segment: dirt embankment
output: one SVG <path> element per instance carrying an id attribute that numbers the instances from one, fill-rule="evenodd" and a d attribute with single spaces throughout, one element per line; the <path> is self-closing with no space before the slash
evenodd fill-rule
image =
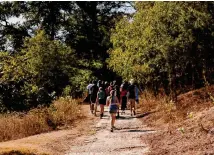
<path id="1" fill-rule="evenodd" d="M 195 155 L 214 154 L 214 106 L 211 94 L 214 96 L 214 86 L 209 86 L 208 88 L 204 88 L 196 90 L 183 94 L 178 97 L 178 103 L 175 105 L 168 103 L 169 104 L 164 103 L 164 99 L 160 100 L 152 101 L 154 103 L 147 103 L 145 99 L 145 105 L 147 104 L 151 106 L 155 112 L 149 115 L 142 119 L 143 122 L 156 129 L 157 129 L 157 132 L 153 134 L 149 134 L 142 137 L 142 140 L 147 142 L 150 146 L 150 154 L 154 155 L 155 154 L 159 155 L 166 154 L 184 154 L 188 155 L 193 154 Z"/>

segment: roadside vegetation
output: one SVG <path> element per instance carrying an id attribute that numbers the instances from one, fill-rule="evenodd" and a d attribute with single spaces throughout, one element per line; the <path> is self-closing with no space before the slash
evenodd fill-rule
<path id="1" fill-rule="evenodd" d="M 62 97 L 52 102 L 54 103 L 52 103 L 49 107 L 40 107 L 36 108 L 24 113 L 20 112 L 16 112 L 5 114 L 1 114 L 0 117 L 0 125 L 1 123 L 0 130 L 0 141 L 5 141 L 17 139 L 33 135 L 51 131 L 56 130 L 57 130 L 61 127 L 67 127 L 73 123 L 75 121 L 84 117 L 84 116 L 81 112 L 81 108 L 77 100 L 73 99 L 70 97 Z"/>
<path id="2" fill-rule="evenodd" d="M 26 150 L 20 150 L 22 151 L 18 150 L 20 151 L 12 150 L 14 151 L 0 151 L 3 153 L 0 153 L 0 155 L 47 155 L 49 154 L 41 153 L 33 153 L 32 151 Z"/>
<path id="3" fill-rule="evenodd" d="M 213 144 L 214 140 L 213 136 L 214 126 L 214 103 L 212 99 L 209 94 L 214 94 L 214 86 L 212 85 L 205 88 L 205 87 L 198 89 L 179 95 L 176 103 L 172 102 L 167 96 L 161 95 L 155 97 L 149 93 L 144 93 L 141 97 L 141 105 L 140 105 L 142 113 L 150 113 L 142 119 L 143 122 L 152 128 L 156 129 L 158 132 L 151 134 L 141 138 L 145 141 L 151 146 L 150 155 L 159 154 L 184 154 L 182 153 L 191 154 L 206 154 L 213 153 Z"/>

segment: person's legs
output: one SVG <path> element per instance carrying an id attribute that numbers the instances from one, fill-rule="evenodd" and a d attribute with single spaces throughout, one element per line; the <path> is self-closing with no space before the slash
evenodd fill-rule
<path id="1" fill-rule="evenodd" d="M 104 105 L 102 104 L 100 104 L 100 118 L 104 117 L 103 116 L 104 110 Z"/>
<path id="2" fill-rule="evenodd" d="M 113 132 L 113 130 L 116 118 L 116 113 L 111 113 L 111 132 Z"/>
<path id="3" fill-rule="evenodd" d="M 126 105 L 127 100 L 125 96 L 123 96 L 122 99 L 121 107 L 122 113 L 125 113 Z"/>
<path id="4" fill-rule="evenodd" d="M 136 114 L 136 110 L 135 101 L 133 101 L 133 112 L 135 116 Z"/>
<path id="5" fill-rule="evenodd" d="M 94 107 L 94 98 L 91 94 L 90 97 L 90 110 L 93 115 Z"/>
<path id="6" fill-rule="evenodd" d="M 135 100 L 134 99 L 130 99 L 130 103 L 131 109 L 130 107 L 131 115 L 132 117 L 132 111 L 133 111 L 135 115 Z"/>
<path id="7" fill-rule="evenodd" d="M 132 101 L 133 100 L 129 99 L 129 102 L 131 115 L 132 117 Z"/>
<path id="8" fill-rule="evenodd" d="M 117 114 L 116 118 L 118 119 L 120 117 L 119 114 L 119 106 L 117 110 Z"/>
<path id="9" fill-rule="evenodd" d="M 94 114 L 96 117 L 97 107 L 97 103 L 95 101 L 94 106 Z"/>

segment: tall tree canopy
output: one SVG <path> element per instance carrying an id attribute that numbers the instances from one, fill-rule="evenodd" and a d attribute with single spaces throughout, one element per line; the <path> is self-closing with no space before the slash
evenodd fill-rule
<path id="1" fill-rule="evenodd" d="M 145 85 L 146 87 L 151 88 L 157 93 L 158 87 L 164 87 L 167 93 L 169 93 L 168 87 L 169 88 L 172 96 L 176 97 L 176 91 L 178 86 L 182 87 L 187 85 L 200 86 L 203 84 L 203 76 L 205 75 L 211 78 L 211 69 L 213 73 L 213 63 L 214 59 L 213 48 L 213 34 L 214 30 L 213 11 L 213 2 L 137 2 L 135 5 L 136 9 L 136 13 L 133 18 L 123 18 L 117 25 L 115 29 L 112 33 L 111 40 L 113 44 L 113 48 L 110 52 L 110 57 L 108 60 L 109 67 L 125 78 L 134 78 Z"/>
<path id="2" fill-rule="evenodd" d="M 42 103 L 47 104 L 52 100 L 54 96 L 59 96 L 65 94 L 69 94 L 74 96 L 83 92 L 87 83 L 96 78 L 100 78 L 104 79 L 112 78 L 116 75 L 107 68 L 105 60 L 108 56 L 107 50 L 112 46 L 110 39 L 110 29 L 114 27 L 115 22 L 125 14 L 124 9 L 120 10 L 120 8 L 126 8 L 127 2 L 73 2 L 62 2 L 24 1 L 22 2 L 1 2 L 0 5 L 0 57 L 1 61 L 0 64 L 0 107 L 2 106 L 4 110 L 22 110 L 27 109 Z M 21 21 L 15 22 L 11 21 L 16 18 Z"/>

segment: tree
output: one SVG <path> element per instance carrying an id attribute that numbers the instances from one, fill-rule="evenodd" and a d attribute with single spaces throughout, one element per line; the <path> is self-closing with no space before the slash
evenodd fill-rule
<path id="1" fill-rule="evenodd" d="M 79 64 L 75 56 L 74 50 L 71 49 L 64 44 L 58 41 L 53 41 L 48 38 L 42 30 L 35 37 L 26 39 L 24 46 L 20 53 L 13 55 L 8 54 L 10 53 L 1 53 L 1 68 L 2 74 L 0 79 L 1 87 L 1 102 L 7 109 L 12 110 L 22 110 L 30 108 L 38 105 L 39 104 L 47 104 L 51 102 L 53 95 L 58 96 L 62 94 L 65 87 L 69 85 L 74 86 L 75 82 L 73 82 L 74 79 L 79 77 L 80 71 L 76 68 L 76 64 Z M 76 89 L 76 85 L 75 87 L 71 87 L 73 91 Z"/>
<path id="2" fill-rule="evenodd" d="M 113 43 L 113 47 L 110 58 L 108 61 L 109 67 L 120 73 L 122 73 L 124 77 L 135 77 L 139 82 L 143 82 L 145 86 L 152 88 L 156 92 L 161 85 L 168 92 L 167 88 L 170 88 L 171 97 L 176 100 L 178 85 L 182 86 L 190 84 L 188 79 L 185 83 L 184 80 L 188 78 L 188 74 L 192 74 L 188 68 L 190 65 L 195 71 L 191 77 L 197 80 L 194 83 L 202 81 L 201 77 L 202 75 L 202 70 L 208 70 L 211 66 L 202 67 L 206 60 L 209 62 L 214 60 L 213 57 L 214 55 L 210 53 L 213 46 L 213 19 L 209 10 L 208 7 L 210 3 L 192 2 L 193 3 L 183 2 L 152 2 L 150 3 L 138 2 L 135 4 L 137 9 L 136 13 L 132 19 L 125 18 L 118 23 L 115 30 L 113 31 L 111 39 Z M 119 58 L 115 59 L 116 57 L 122 55 L 123 58 L 118 61 Z"/>

